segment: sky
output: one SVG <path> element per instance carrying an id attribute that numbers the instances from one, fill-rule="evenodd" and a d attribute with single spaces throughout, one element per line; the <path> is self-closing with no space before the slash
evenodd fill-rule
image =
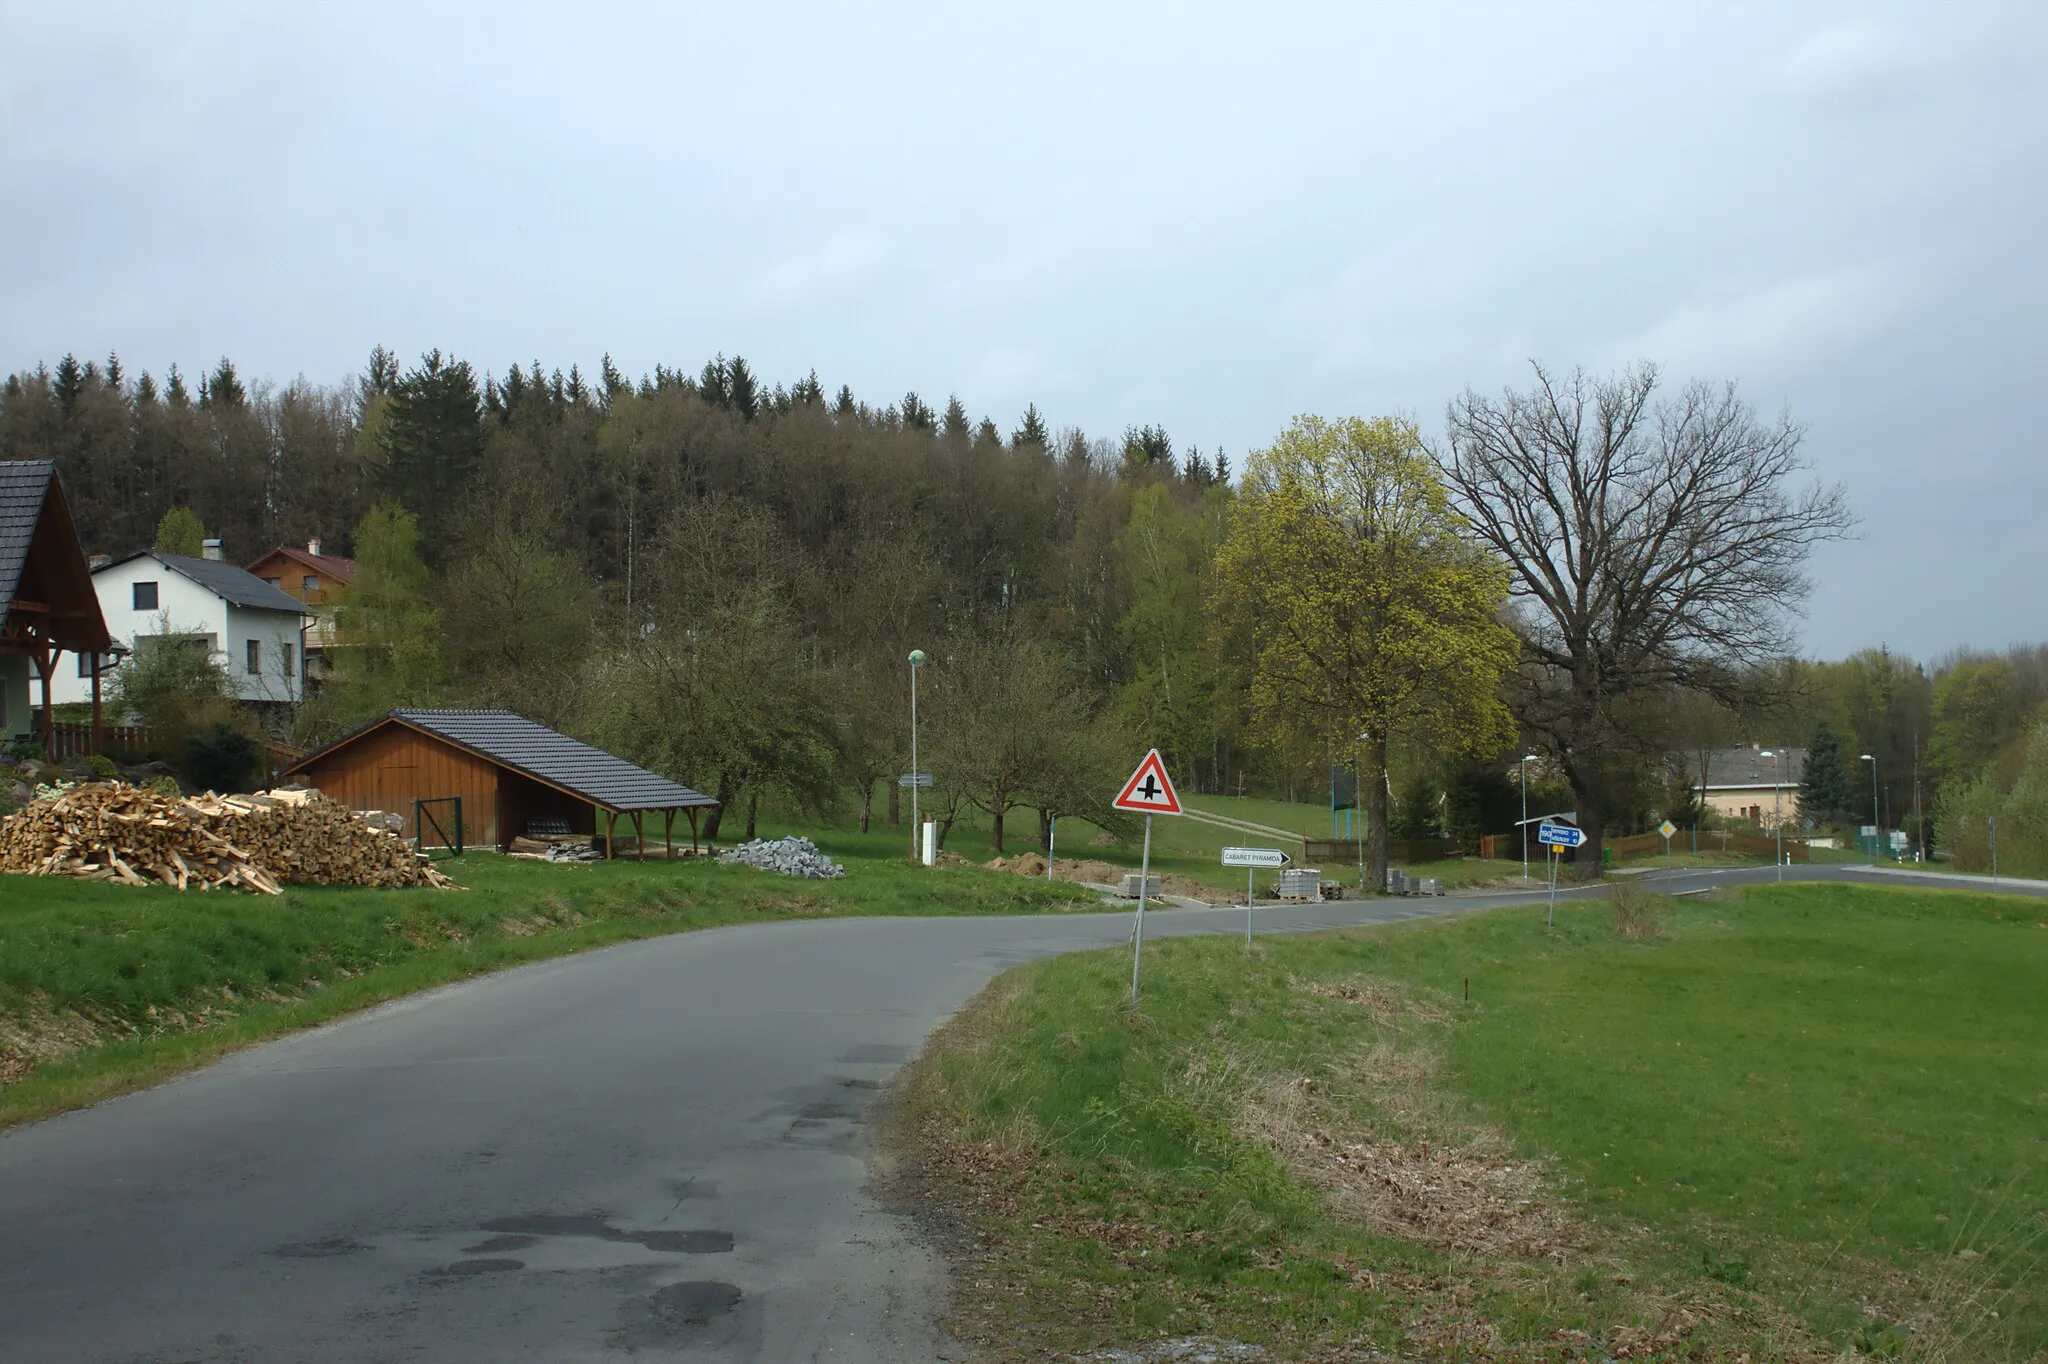
<path id="1" fill-rule="evenodd" d="M 1800 422 L 1813 477 L 1846 485 L 1860 520 L 1856 538 L 1816 552 L 1801 651 L 1822 658 L 1881 643 L 1918 657 L 2048 637 L 2048 455 L 2036 409 L 2048 371 L 2048 7 L 2035 3 L 1493 3 L 1236 5 L 318 4 L 39 6 L 0 4 L 0 371 L 116 351 L 129 369 L 200 371 L 227 354 L 244 376 L 342 382 L 379 343 L 408 358 L 438 346 L 497 373 L 513 363 L 698 367 L 715 352 L 742 355 L 770 381 L 815 372 L 880 406 L 910 390 L 1013 427 L 1026 404 L 1099 437 L 1149 422 L 1236 465 L 1299 414 L 1402 414 L 1437 432 L 1452 396 L 1528 384 L 1530 363 L 1603 372 L 1647 358 L 1668 380 L 1732 381 L 1761 414 Z"/>

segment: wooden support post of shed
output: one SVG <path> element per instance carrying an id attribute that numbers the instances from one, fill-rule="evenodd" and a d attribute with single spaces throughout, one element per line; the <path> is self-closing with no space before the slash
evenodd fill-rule
<path id="1" fill-rule="evenodd" d="M 664 830 L 665 860 L 673 859 L 674 855 L 673 830 L 674 809 L 671 807 L 663 811 L 665 817 Z"/>
<path id="2" fill-rule="evenodd" d="M 644 846 L 645 838 L 643 818 L 645 813 L 639 810 L 633 810 L 631 815 L 636 837 L 636 860 L 644 861 Z"/>
<path id="3" fill-rule="evenodd" d="M 692 831 L 692 845 L 693 855 L 699 853 L 698 836 L 698 811 L 697 807 L 691 807 L 688 812 Z"/>
<path id="4" fill-rule="evenodd" d="M 617 813 L 609 810 L 605 812 L 606 817 L 605 840 L 605 855 L 607 860 L 612 860 L 614 853 L 614 833 Z"/>
<path id="5" fill-rule="evenodd" d="M 52 650 L 45 644 L 38 644 L 35 658 L 41 683 L 42 697 L 42 716 L 45 744 L 46 761 L 55 764 L 57 757 L 52 695 L 52 684 L 55 660 Z"/>

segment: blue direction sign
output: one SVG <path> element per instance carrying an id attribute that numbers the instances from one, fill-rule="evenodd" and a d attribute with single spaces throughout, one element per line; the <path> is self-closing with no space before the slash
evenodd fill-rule
<path id="1" fill-rule="evenodd" d="M 1538 839 L 1540 843 L 1551 846 L 1575 848 L 1584 842 L 1586 836 L 1582 830 L 1574 826 L 1544 822 L 1539 825 Z"/>

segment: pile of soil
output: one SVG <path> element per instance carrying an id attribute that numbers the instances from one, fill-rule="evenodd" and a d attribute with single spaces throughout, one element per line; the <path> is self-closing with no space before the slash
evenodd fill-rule
<path id="1" fill-rule="evenodd" d="M 1054 868 L 1054 879 L 1120 886 L 1125 874 L 1136 874 L 1134 869 L 1098 861 L 1057 857 Z M 1216 889 L 1179 874 L 1154 872 L 1164 894 L 1210 901 L 1221 895 Z M 1046 860 L 1042 854 L 1032 851 L 994 860 L 987 865 L 992 869 L 1029 877 L 1043 878 L 1046 874 Z"/>

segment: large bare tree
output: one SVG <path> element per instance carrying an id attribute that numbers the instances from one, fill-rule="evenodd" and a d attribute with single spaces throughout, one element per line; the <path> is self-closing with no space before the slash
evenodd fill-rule
<path id="1" fill-rule="evenodd" d="M 1660 397 L 1658 369 L 1645 362 L 1610 377 L 1554 374 L 1537 364 L 1532 388 L 1491 399 L 1469 390 L 1449 406 L 1447 447 L 1435 451 L 1442 476 L 1477 534 L 1510 564 L 1525 661 L 1513 684 L 1515 708 L 1525 727 L 1556 756 L 1572 786 L 1587 844 L 1581 867 L 1598 868 L 1603 840 L 1608 766 L 1636 741 L 1640 702 L 1667 688 L 1693 689 L 1732 700 L 1745 669 L 1790 651 L 1793 621 L 1810 586 L 1803 569 L 1814 544 L 1843 536 L 1854 522 L 1842 487 L 1811 482 L 1798 452 L 1803 431 L 1787 417 L 1764 422 L 1732 387 L 1693 383 Z"/>

